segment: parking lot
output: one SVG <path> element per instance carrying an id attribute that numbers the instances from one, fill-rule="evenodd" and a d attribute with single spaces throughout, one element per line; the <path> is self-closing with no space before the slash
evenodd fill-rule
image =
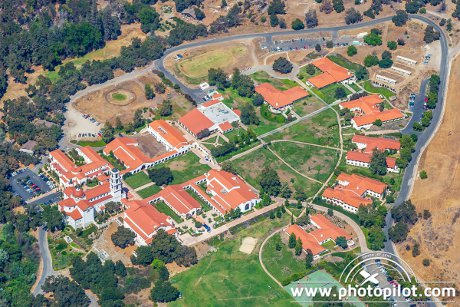
<path id="1" fill-rule="evenodd" d="M 305 49 L 313 49 L 318 44 L 325 49 L 327 41 L 330 39 L 328 38 L 300 38 L 296 39 L 283 40 L 271 41 L 265 41 L 261 42 L 261 49 L 268 49 L 271 51 L 285 51 Z M 362 39 L 350 36 L 343 36 L 333 41 L 334 46 L 346 46 L 354 44 L 355 45 L 359 45 L 363 44 Z"/>
<path id="2" fill-rule="evenodd" d="M 14 193 L 20 197 L 25 201 L 51 191 L 54 187 L 54 184 L 46 176 L 42 175 L 38 175 L 29 169 L 22 169 L 12 174 L 11 181 L 12 188 Z"/>

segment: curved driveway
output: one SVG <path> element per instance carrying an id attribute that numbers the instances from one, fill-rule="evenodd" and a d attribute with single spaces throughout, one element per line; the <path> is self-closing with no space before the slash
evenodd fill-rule
<path id="1" fill-rule="evenodd" d="M 42 260 L 42 270 L 41 274 L 40 279 L 36 285 L 35 289 L 33 290 L 33 294 L 36 295 L 42 293 L 42 287 L 47 277 L 54 275 L 54 271 L 52 265 L 52 260 L 49 249 L 48 244 L 47 235 L 47 231 L 40 227 L 38 231 L 38 241 L 40 253 Z"/>

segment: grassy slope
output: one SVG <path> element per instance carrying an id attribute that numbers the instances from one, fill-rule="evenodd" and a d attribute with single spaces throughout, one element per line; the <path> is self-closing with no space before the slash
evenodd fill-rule
<path id="1" fill-rule="evenodd" d="M 178 287 L 182 294 L 182 299 L 170 304 L 172 306 L 295 306 L 289 294 L 282 289 L 262 270 L 258 258 L 258 249 L 263 238 L 273 229 L 280 227 L 289 222 L 289 216 L 285 215 L 282 219 L 271 220 L 267 219 L 257 222 L 250 226 L 244 228 L 231 239 L 227 239 L 216 246 L 217 251 L 202 258 L 198 264 L 186 271 L 171 278 L 174 285 Z M 247 236 L 258 238 L 258 245 L 250 256 L 239 251 L 242 239 Z"/>

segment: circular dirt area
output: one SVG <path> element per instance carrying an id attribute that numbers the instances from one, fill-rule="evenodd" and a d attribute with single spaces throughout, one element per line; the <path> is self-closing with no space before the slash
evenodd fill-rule
<path id="1" fill-rule="evenodd" d="M 113 90 L 107 93 L 105 96 L 106 101 L 111 104 L 119 106 L 123 106 L 127 105 L 131 103 L 136 99 L 136 95 L 132 92 L 127 90 L 118 89 L 120 90 Z"/>

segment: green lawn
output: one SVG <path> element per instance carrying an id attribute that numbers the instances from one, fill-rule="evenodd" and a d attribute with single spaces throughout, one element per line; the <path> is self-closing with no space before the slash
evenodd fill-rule
<path id="1" fill-rule="evenodd" d="M 116 157 L 109 154 L 110 155 L 102 155 L 102 157 L 116 168 L 119 170 L 124 170 L 125 168 L 125 167 Z"/>
<path id="2" fill-rule="evenodd" d="M 264 219 L 246 227 L 242 227 L 232 238 L 215 242 L 214 246 L 217 250 L 200 259 L 198 264 L 187 270 L 172 277 L 171 282 L 182 292 L 182 298 L 168 305 L 173 306 L 296 306 L 289 294 L 278 286 L 261 268 L 258 257 L 258 249 L 265 236 L 271 231 L 289 222 L 289 216 L 284 214 L 283 218 L 274 220 Z M 248 255 L 239 251 L 243 238 L 249 236 L 257 238 L 258 242 L 254 251 Z"/>
<path id="3" fill-rule="evenodd" d="M 293 87 L 298 86 L 298 84 L 294 81 L 287 79 L 278 79 L 271 77 L 270 77 L 268 73 L 264 71 L 259 71 L 257 72 L 256 72 L 251 75 L 252 79 L 260 84 L 261 83 L 269 83 L 273 85 L 276 88 L 280 90 L 286 90 Z"/>
<path id="4" fill-rule="evenodd" d="M 97 147 L 103 147 L 107 144 L 105 142 L 101 140 L 95 141 L 80 141 L 72 140 L 71 143 L 74 144 L 84 147 L 84 146 Z"/>
<path id="5" fill-rule="evenodd" d="M 267 142 L 278 139 L 294 140 L 304 142 L 335 147 L 339 147 L 339 130 L 336 115 L 332 110 L 328 109 L 312 117 L 297 123 L 281 131 L 269 136 L 263 139 Z"/>
<path id="6" fill-rule="evenodd" d="M 276 152 L 290 165 L 301 173 L 320 181 L 325 182 L 332 172 L 337 163 L 339 155 L 339 152 L 331 149 L 321 148 L 313 146 L 287 142 L 277 142 L 270 145 L 272 149 Z"/>
<path id="7" fill-rule="evenodd" d="M 160 201 L 156 203 L 155 202 L 154 206 L 158 211 L 167 215 L 173 219 L 176 223 L 182 223 L 183 221 L 183 219 L 177 214 L 168 206 L 162 201 Z"/>
<path id="8" fill-rule="evenodd" d="M 281 234 L 276 234 L 267 241 L 262 253 L 262 257 L 264 264 L 270 273 L 280 282 L 284 285 L 301 278 L 307 274 L 307 271 L 305 265 L 305 261 L 295 257 L 293 251 L 289 249 L 287 245 L 281 241 Z M 282 246 L 280 251 L 276 250 L 276 245 Z"/>
<path id="9" fill-rule="evenodd" d="M 293 108 L 294 112 L 300 116 L 304 116 L 311 113 L 316 110 L 320 109 L 325 104 L 319 100 L 316 96 L 311 95 L 294 103 Z"/>
<path id="10" fill-rule="evenodd" d="M 370 93 L 376 93 L 380 94 L 384 96 L 388 99 L 390 100 L 391 98 L 392 97 L 396 95 L 396 94 L 391 91 L 390 90 L 383 87 L 378 87 L 374 86 L 370 80 L 366 80 L 362 85 L 365 90 Z"/>
<path id="11" fill-rule="evenodd" d="M 127 99 L 127 96 L 125 94 L 117 92 L 116 92 L 112 94 L 112 98 L 115 100 L 119 101 L 123 101 Z"/>
<path id="12" fill-rule="evenodd" d="M 329 250 L 335 249 L 333 248 L 337 245 L 334 243 L 335 242 L 331 240 L 321 245 L 323 246 L 323 247 Z"/>
<path id="13" fill-rule="evenodd" d="M 147 174 L 142 171 L 125 179 L 124 180 L 131 188 L 135 189 L 151 182 Z"/>
<path id="14" fill-rule="evenodd" d="M 182 183 L 199 176 L 207 172 L 211 169 L 208 165 L 200 163 L 198 158 L 193 152 L 189 152 L 176 158 L 170 160 L 155 167 L 160 168 L 165 167 L 169 167 L 173 173 L 174 179 L 171 184 L 178 184 Z"/>
<path id="15" fill-rule="evenodd" d="M 276 170 L 280 177 L 281 181 L 288 184 L 293 191 L 302 191 L 306 193 L 308 197 L 312 196 L 319 190 L 321 185 L 306 178 L 298 174 L 282 162 L 273 154 L 268 149 L 260 148 L 252 152 L 231 162 L 231 163 L 235 168 L 238 174 L 239 174 L 255 188 L 260 189 L 259 181 L 266 167 Z"/>
<path id="16" fill-rule="evenodd" d="M 343 88 L 346 94 L 346 95 L 350 95 L 351 91 L 343 85 L 339 83 L 335 83 L 320 89 L 314 88 L 310 89 L 328 104 L 335 102 L 337 99 L 335 96 L 336 89 L 339 88 Z"/>
<path id="17" fill-rule="evenodd" d="M 357 92 L 361 91 L 361 88 L 355 83 L 350 83 L 349 86 L 355 90 Z"/>
<path id="18" fill-rule="evenodd" d="M 144 199 L 153 195 L 161 191 L 161 188 L 154 184 L 148 187 L 141 190 L 137 191 L 137 193 L 140 197 Z"/>
<path id="19" fill-rule="evenodd" d="M 204 212 L 210 211 L 212 209 L 210 205 L 202 200 L 193 190 L 189 189 L 188 189 L 185 191 L 193 197 L 193 198 L 199 202 Z M 205 190 L 202 191 L 205 192 Z"/>
<path id="20" fill-rule="evenodd" d="M 355 71 L 359 69 L 362 65 L 355 63 L 352 62 L 347 59 L 346 58 L 339 54 L 336 54 L 332 55 L 328 55 L 327 58 L 339 65 L 343 67 L 352 71 Z"/>
<path id="21" fill-rule="evenodd" d="M 314 76 L 318 75 L 322 73 L 320 70 L 315 67 L 315 73 L 312 75 L 311 75 L 306 71 L 307 69 L 307 64 L 299 69 L 299 73 L 297 75 L 298 78 L 304 82 L 308 81 L 306 80 Z"/>

